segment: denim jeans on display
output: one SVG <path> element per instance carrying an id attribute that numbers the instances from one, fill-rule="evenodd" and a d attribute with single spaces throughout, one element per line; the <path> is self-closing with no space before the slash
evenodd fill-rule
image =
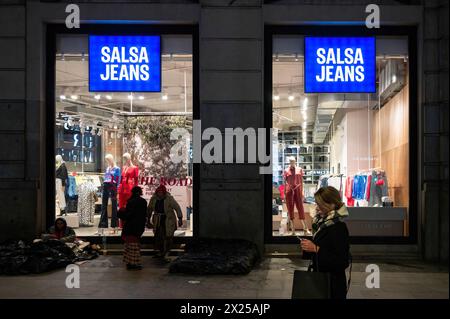
<path id="1" fill-rule="evenodd" d="M 100 222 L 98 228 L 108 228 L 108 212 L 107 214 L 108 199 L 111 198 L 112 207 L 111 226 L 113 228 L 118 227 L 117 206 L 117 185 L 110 183 L 103 183 L 102 203 L 101 214 Z"/>

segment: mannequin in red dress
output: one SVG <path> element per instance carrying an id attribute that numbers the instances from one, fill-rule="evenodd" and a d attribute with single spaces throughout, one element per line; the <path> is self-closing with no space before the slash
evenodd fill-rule
<path id="1" fill-rule="evenodd" d="M 138 167 L 133 164 L 131 160 L 131 156 L 128 152 L 123 155 L 124 165 L 122 171 L 120 183 L 118 187 L 119 209 L 121 209 L 125 207 L 128 200 L 131 196 L 132 192 L 131 191 L 134 186 L 138 186 L 138 181 L 139 171 Z M 122 220 L 119 220 L 119 227 L 122 228 Z"/>
<path id="2" fill-rule="evenodd" d="M 290 166 L 286 169 L 284 173 L 285 193 L 285 199 L 288 211 L 289 217 L 289 223 L 292 233 L 295 234 L 294 219 L 294 208 L 296 207 L 298 212 L 299 218 L 303 225 L 303 229 L 306 234 L 309 234 L 309 230 L 306 226 L 305 220 L 305 216 L 303 204 L 303 170 L 296 166 L 296 161 L 294 157 L 289 158 Z"/>

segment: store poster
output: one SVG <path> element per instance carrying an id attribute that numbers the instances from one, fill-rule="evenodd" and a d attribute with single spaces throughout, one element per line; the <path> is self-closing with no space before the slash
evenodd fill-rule
<path id="1" fill-rule="evenodd" d="M 187 160 L 181 163 L 174 163 L 170 157 L 171 150 L 176 142 L 170 139 L 170 134 L 174 128 L 185 128 L 189 130 L 187 117 L 182 116 L 141 116 L 137 117 L 127 117 L 125 123 L 124 146 L 124 151 L 130 153 L 134 164 L 139 167 L 139 184 L 143 189 L 144 193 L 144 197 L 148 202 L 156 189 L 160 184 L 165 185 L 168 190 L 177 201 L 182 209 L 184 217 L 186 218 L 186 207 L 192 206 L 192 192 L 191 190 L 193 182 L 192 177 L 188 175 L 188 165 Z"/>

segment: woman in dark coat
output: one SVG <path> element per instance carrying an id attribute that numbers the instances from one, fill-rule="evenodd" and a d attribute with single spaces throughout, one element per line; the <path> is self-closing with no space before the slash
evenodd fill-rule
<path id="1" fill-rule="evenodd" d="M 126 264 L 128 270 L 138 270 L 142 269 L 142 266 L 140 250 L 140 240 L 145 229 L 147 209 L 147 204 L 146 200 L 142 198 L 142 189 L 137 186 L 130 191 L 132 192 L 131 196 L 128 200 L 125 208 L 122 208 L 118 213 L 118 217 L 123 221 L 122 238 L 124 241 L 124 256 L 123 260 Z"/>
<path id="2" fill-rule="evenodd" d="M 317 271 L 330 273 L 331 277 L 331 298 L 336 299 L 345 299 L 347 294 L 347 286 L 345 270 L 349 266 L 350 254 L 349 234 L 346 224 L 341 220 L 348 216 L 348 210 L 342 201 L 339 193 L 335 188 L 328 186 L 319 189 L 314 195 L 317 206 L 317 214 L 314 219 L 313 224 L 313 236 L 312 241 L 303 239 L 301 245 L 304 252 L 311 253 L 312 265 L 313 270 Z"/>

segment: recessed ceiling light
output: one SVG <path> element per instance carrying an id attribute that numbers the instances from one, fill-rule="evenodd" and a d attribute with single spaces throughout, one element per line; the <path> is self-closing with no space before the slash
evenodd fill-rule
<path id="1" fill-rule="evenodd" d="M 128 99 L 131 100 L 135 99 L 134 98 L 132 94 L 130 94 L 129 96 L 128 94 Z"/>
<path id="2" fill-rule="evenodd" d="M 76 95 L 71 95 L 71 99 L 76 100 L 78 99 L 78 96 Z"/>
<path id="3" fill-rule="evenodd" d="M 63 100 L 67 99 L 66 98 L 66 96 L 64 95 L 60 95 L 60 99 Z"/>
<path id="4" fill-rule="evenodd" d="M 292 94 L 288 96 L 288 100 L 291 101 L 295 100 L 294 99 L 294 97 Z"/>
<path id="5" fill-rule="evenodd" d="M 167 94 L 163 94 L 161 98 L 163 100 L 168 100 L 168 95 Z"/>
<path id="6" fill-rule="evenodd" d="M 139 96 L 139 100 L 144 100 L 144 96 Z"/>
<path id="7" fill-rule="evenodd" d="M 97 100 L 100 100 L 101 96 L 102 95 L 98 94 L 93 97 Z"/>
<path id="8" fill-rule="evenodd" d="M 276 101 L 280 100 L 280 96 L 277 94 L 273 96 L 273 99 Z"/>
<path id="9" fill-rule="evenodd" d="M 106 99 L 111 100 L 112 99 L 111 95 L 106 95 Z"/>

